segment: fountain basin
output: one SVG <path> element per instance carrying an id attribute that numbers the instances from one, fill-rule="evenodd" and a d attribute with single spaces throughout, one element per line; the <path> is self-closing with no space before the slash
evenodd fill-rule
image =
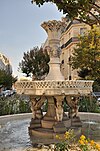
<path id="1" fill-rule="evenodd" d="M 0 119 L 0 126 L 1 124 L 0 131 L 0 150 L 5 151 L 12 151 L 10 150 L 17 151 L 24 151 L 32 146 L 29 134 L 28 133 L 28 128 L 27 128 L 30 124 L 30 122 L 32 115 L 31 113 L 24 113 L 26 114 L 9 115 L 5 116 L 1 116 Z M 90 113 L 82 112 L 78 114 L 80 118 L 83 123 L 82 128 L 82 134 L 83 134 L 92 139 L 100 144 L 100 114 L 94 113 Z M 40 138 L 34 138 L 33 136 L 33 141 L 32 141 L 35 145 L 36 143 L 38 144 L 42 143 L 43 144 L 47 144 L 48 142 L 50 143 L 54 143 L 54 140 L 51 140 L 43 138 L 39 139 Z M 87 122 L 88 124 L 88 125 L 86 124 Z M 96 127 L 95 128 L 95 129 L 92 128 Z M 89 124 L 90 122 L 90 126 Z M 94 122 L 94 126 L 93 124 Z"/>
<path id="2" fill-rule="evenodd" d="M 16 84 L 16 89 L 18 94 L 22 94 L 38 96 L 44 95 L 47 96 L 64 95 L 62 94 L 67 95 L 80 95 L 78 94 L 85 95 L 90 94 L 92 91 L 92 87 L 93 81 L 81 80 L 58 80 L 60 81 L 52 80 L 47 80 L 43 81 L 17 81 Z"/>

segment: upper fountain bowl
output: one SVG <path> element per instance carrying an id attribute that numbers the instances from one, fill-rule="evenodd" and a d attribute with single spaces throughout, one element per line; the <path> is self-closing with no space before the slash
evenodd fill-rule
<path id="1" fill-rule="evenodd" d="M 17 81 L 16 84 L 16 89 L 18 94 L 22 94 L 38 96 L 45 95 L 45 96 L 62 95 L 87 95 L 91 93 L 92 91 L 92 87 L 93 81 L 83 80 L 58 80 L 60 81 L 56 80 L 46 80 L 44 81 Z"/>

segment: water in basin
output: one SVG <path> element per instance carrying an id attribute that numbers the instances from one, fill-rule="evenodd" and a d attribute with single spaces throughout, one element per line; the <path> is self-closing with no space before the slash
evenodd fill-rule
<path id="1" fill-rule="evenodd" d="M 27 148 L 32 146 L 31 144 L 30 137 L 28 131 L 28 129 L 30 122 L 31 119 L 29 118 L 28 118 L 21 120 L 22 119 L 18 120 L 13 120 L 6 123 L 0 123 L 0 151 L 24 151 L 26 147 Z M 92 121 L 83 121 L 82 132 L 83 134 L 90 138 L 100 142 L 100 123 Z M 37 141 L 35 137 L 34 141 L 35 143 L 38 142 L 38 138 Z"/>
<path id="2" fill-rule="evenodd" d="M 7 150 L 16 151 L 14 150 L 18 149 L 18 151 L 23 150 L 28 146 L 32 145 L 31 144 L 30 139 L 28 132 L 28 128 L 30 120 L 29 117 L 28 119 L 20 120 L 15 120 L 7 122 L 8 123 L 1 124 L 0 133 L 0 151 L 9 151 Z"/>

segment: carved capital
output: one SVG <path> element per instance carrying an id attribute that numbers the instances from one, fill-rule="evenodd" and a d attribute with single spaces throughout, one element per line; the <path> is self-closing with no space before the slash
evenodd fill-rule
<path id="1" fill-rule="evenodd" d="M 49 32 L 47 31 L 54 31 L 54 30 L 58 32 L 58 30 L 61 30 L 61 32 L 66 25 L 65 22 L 58 21 L 54 20 L 51 21 L 45 22 L 44 21 L 41 25 L 43 29 L 44 28 L 47 33 Z"/>
<path id="2" fill-rule="evenodd" d="M 51 20 L 53 21 L 43 22 L 41 25 L 46 32 L 47 32 L 48 36 L 49 46 L 51 47 L 51 51 L 50 52 L 49 51 L 50 57 L 59 57 L 59 52 L 60 44 L 60 40 L 61 34 L 66 25 L 65 22 L 57 21 L 55 20 Z"/>

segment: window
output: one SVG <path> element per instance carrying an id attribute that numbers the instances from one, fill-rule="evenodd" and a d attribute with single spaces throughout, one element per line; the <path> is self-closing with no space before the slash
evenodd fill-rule
<path id="1" fill-rule="evenodd" d="M 69 78 L 70 81 L 72 79 L 70 75 Z"/>
<path id="2" fill-rule="evenodd" d="M 68 58 L 69 62 L 71 61 L 71 56 Z"/>
<path id="3" fill-rule="evenodd" d="M 69 40 L 71 37 L 71 33 L 69 33 Z"/>
<path id="4" fill-rule="evenodd" d="M 61 63 L 64 64 L 64 60 L 63 59 Z"/>

